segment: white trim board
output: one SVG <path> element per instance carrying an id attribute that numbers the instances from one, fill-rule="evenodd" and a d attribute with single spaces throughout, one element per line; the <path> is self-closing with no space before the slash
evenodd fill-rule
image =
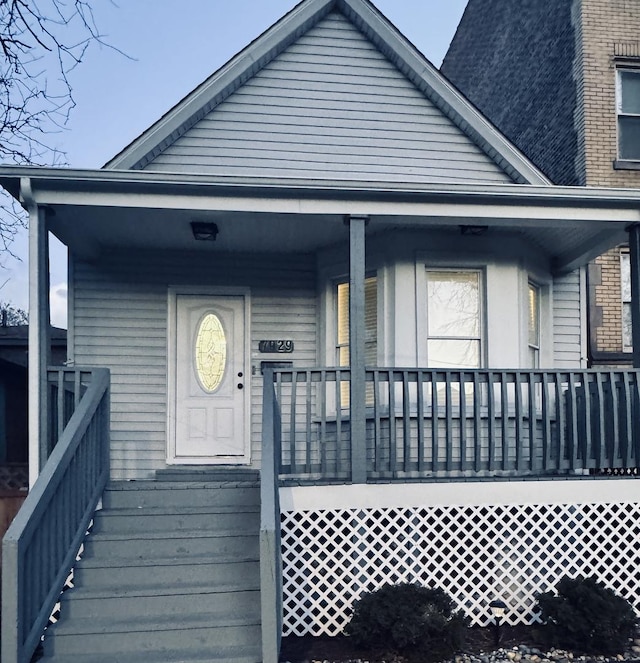
<path id="1" fill-rule="evenodd" d="M 640 479 L 604 479 L 521 481 L 506 481 L 388 484 L 366 484 L 280 487 L 280 504 L 282 512 L 342 509 L 392 508 L 435 506 L 458 506 L 492 504 L 542 504 L 635 503 L 640 502 Z"/>

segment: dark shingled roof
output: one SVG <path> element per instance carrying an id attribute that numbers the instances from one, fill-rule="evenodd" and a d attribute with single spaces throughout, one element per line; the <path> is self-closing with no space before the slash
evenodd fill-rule
<path id="1" fill-rule="evenodd" d="M 571 185 L 582 184 L 582 175 L 577 172 L 578 141 L 574 121 L 577 98 L 573 73 L 575 38 L 571 17 L 571 0 L 469 0 L 468 4 L 441 68 L 441 72 L 487 117 L 556 184 Z"/>

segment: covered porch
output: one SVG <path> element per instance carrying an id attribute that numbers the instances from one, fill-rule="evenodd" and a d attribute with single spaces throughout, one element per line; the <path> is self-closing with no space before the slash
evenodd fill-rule
<path id="1" fill-rule="evenodd" d="M 135 429 L 121 415 L 134 409 L 125 387 L 133 383 L 155 408 L 155 434 L 167 441 L 170 290 L 176 284 L 163 271 L 179 258 L 184 280 L 211 276 L 211 264 L 222 264 L 214 285 L 243 286 L 266 311 L 274 293 L 260 293 L 261 280 L 287 262 L 298 265 L 311 261 L 304 298 L 312 302 L 305 364 L 287 343 L 291 335 L 279 333 L 277 314 L 268 338 L 247 332 L 246 391 L 251 395 L 248 432 L 255 445 L 250 463 L 261 470 L 260 543 L 263 659 L 275 661 L 282 628 L 277 618 L 283 599 L 279 584 L 281 518 L 290 520 L 289 551 L 297 547 L 290 534 L 305 517 L 322 523 L 310 552 L 287 561 L 290 585 L 307 594 L 284 593 L 290 623 L 304 612 L 298 632 L 313 632 L 311 605 L 318 590 L 309 579 L 315 573 L 341 583 L 342 562 L 325 561 L 321 541 L 334 526 L 328 508 L 318 515 L 308 499 L 302 509 L 296 507 L 297 490 L 339 483 L 348 502 L 360 487 L 389 495 L 379 484 L 489 484 L 492 480 L 600 479 L 601 494 L 616 495 L 614 476 L 635 474 L 640 450 L 638 371 L 586 370 L 579 340 L 570 348 L 572 360 L 557 360 L 551 321 L 535 367 L 529 367 L 524 319 L 529 255 L 548 292 L 547 310 L 552 311 L 553 280 L 580 268 L 601 251 L 628 238 L 631 246 L 634 330 L 640 333 L 640 196 L 637 192 L 508 185 L 408 185 L 228 179 L 132 172 L 0 170 L 0 181 L 29 207 L 31 252 L 30 454 L 33 490 L 26 508 L 10 533 L 7 558 L 16 570 L 3 590 L 10 618 L 2 645 L 17 661 L 33 652 L 109 477 L 122 479 L 122 464 L 114 469 L 115 436 L 149 439 L 147 428 Z M 88 275 L 124 267 L 124 276 L 137 273 L 143 285 L 134 302 L 152 301 L 154 366 L 146 365 L 145 344 L 139 342 L 119 364 L 49 370 L 47 233 L 51 231 L 69 247 L 72 273 L 82 263 Z M 476 340 L 478 366 L 449 368 L 428 363 L 418 308 L 425 264 L 432 260 L 438 273 L 448 273 L 461 246 L 474 266 L 478 296 L 484 297 L 489 341 Z M 375 524 L 370 544 L 362 541 L 360 519 L 370 517 L 372 493 L 366 499 L 339 506 L 353 552 L 346 564 L 356 565 L 349 592 L 335 600 L 342 605 L 339 619 L 326 621 L 324 633 L 341 628 L 353 598 L 376 582 L 363 573 L 373 557 L 390 568 Z M 373 269 L 384 275 L 384 289 L 378 294 L 384 334 L 373 364 L 368 358 L 366 283 Z M 337 275 L 348 289 L 348 361 L 337 367 L 344 345 L 332 335 L 337 315 L 329 293 L 335 291 Z M 86 354 L 97 349 L 82 320 L 72 318 L 70 337 L 71 358 L 83 342 Z M 405 537 L 416 551 L 431 522 L 428 514 Z M 405 521 L 412 506 L 400 510 L 394 494 L 380 513 Z M 515 583 L 507 557 L 496 576 L 506 589 Z M 194 237 L 194 223 L 207 223 L 215 242 L 201 242 Z M 530 596 L 514 593 L 521 605 L 515 619 L 526 619 Z M 438 533 L 445 532 L 450 513 L 438 505 Z M 479 614 L 490 587 L 478 599 L 463 599 Z M 265 270 L 251 281 L 246 275 L 257 262 Z M 287 290 L 277 302 L 280 312 L 291 302 Z M 499 303 L 505 295 L 520 307 L 514 311 Z M 578 277 L 573 302 L 581 316 Z M 56 551 L 43 556 L 44 541 L 52 541 Z M 136 451 L 147 460 L 152 444 Z M 481 551 L 472 563 L 477 571 L 485 553 Z M 515 335 L 507 353 L 499 346 Z M 405 311 L 410 322 L 396 325 Z M 558 509 L 558 520 L 567 520 L 566 511 Z M 640 339 L 634 364 L 640 367 Z M 166 465 L 163 447 L 157 467 Z M 463 499 L 474 499 L 468 485 Z M 529 560 L 518 562 L 519 574 Z"/>

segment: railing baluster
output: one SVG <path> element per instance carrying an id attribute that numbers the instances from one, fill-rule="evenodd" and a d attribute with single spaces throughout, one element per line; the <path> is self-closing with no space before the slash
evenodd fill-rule
<path id="1" fill-rule="evenodd" d="M 620 452 L 619 417 L 619 400 L 616 380 L 614 371 L 609 371 L 610 386 L 612 399 L 611 408 L 611 418 L 614 435 L 613 433 L 610 454 L 610 467 L 620 467 L 622 456 Z"/>
<path id="2" fill-rule="evenodd" d="M 514 388 L 515 422 L 515 436 L 516 468 L 517 472 L 522 470 L 523 454 L 522 423 L 523 414 L 522 410 L 520 372 L 516 371 L 513 373 L 514 379 Z"/>
<path id="3" fill-rule="evenodd" d="M 527 379 L 529 427 L 529 471 L 534 471 L 536 464 L 535 456 L 536 450 L 536 435 L 537 413 L 537 407 L 535 397 L 535 382 L 536 374 L 533 370 L 526 373 Z"/>
<path id="4" fill-rule="evenodd" d="M 579 436 L 578 458 L 582 458 L 582 468 L 586 469 L 591 466 L 592 432 L 592 400 L 591 385 L 588 374 L 583 373 L 581 377 L 583 386 L 584 396 L 584 425 L 585 429 L 584 434 Z"/>
<path id="5" fill-rule="evenodd" d="M 410 466 L 411 456 L 411 423 L 410 400 L 409 377 L 408 371 L 402 371 L 403 409 L 403 447 L 404 451 L 403 466 L 405 472 L 409 472 L 411 468 Z"/>
<path id="6" fill-rule="evenodd" d="M 61 370 L 58 372 L 57 389 L 57 424 L 56 439 L 60 438 L 66 425 L 65 412 L 64 408 L 66 391 L 65 390 L 65 372 Z"/>
<path id="7" fill-rule="evenodd" d="M 374 405 L 374 438 L 375 460 L 375 469 L 377 473 L 381 473 L 383 470 L 383 441 L 381 431 L 381 414 L 380 391 L 380 371 L 376 370 L 373 375 Z"/>
<path id="8" fill-rule="evenodd" d="M 540 384 L 542 427 L 542 443 L 541 464 L 540 469 L 545 472 L 548 468 L 548 464 L 551 444 L 551 425 L 549 408 L 548 389 L 548 373 L 544 372 L 540 374 L 541 378 L 541 384 Z"/>
<path id="9" fill-rule="evenodd" d="M 488 432 L 488 468 L 491 472 L 495 469 L 496 455 L 496 445 L 495 406 L 494 379 L 494 375 L 490 370 L 487 375 L 487 412 L 488 424 L 487 428 Z"/>
<path id="10" fill-rule="evenodd" d="M 307 452 L 306 463 L 306 472 L 311 474 L 312 468 L 312 443 L 311 420 L 311 411 L 312 407 L 311 394 L 312 385 L 311 384 L 311 372 L 307 370 L 304 373 L 306 385 L 305 419 L 306 445 Z"/>
<path id="11" fill-rule="evenodd" d="M 594 456 L 597 468 L 602 468 L 606 467 L 607 463 L 606 434 L 606 415 L 604 394 L 602 380 L 603 376 L 601 372 L 595 375 L 596 381 L 596 389 L 598 409 L 597 413 L 598 425 L 598 434 L 595 443 Z"/>
<path id="12" fill-rule="evenodd" d="M 509 470 L 509 436 L 508 432 L 509 420 L 508 387 L 507 373 L 503 371 L 499 373 L 500 379 L 500 397 L 501 413 L 502 455 L 502 470 Z"/>
<path id="13" fill-rule="evenodd" d="M 418 369 L 416 376 L 417 410 L 417 443 L 418 465 L 418 472 L 422 474 L 425 470 L 425 427 L 424 396 L 424 372 Z"/>
<path id="14" fill-rule="evenodd" d="M 568 441 L 569 463 L 569 469 L 576 469 L 578 426 L 579 411 L 575 383 L 575 374 L 572 372 L 568 372 L 568 396 L 571 407 L 571 420 L 569 421 L 570 433 Z"/>
<path id="15" fill-rule="evenodd" d="M 555 393 L 556 415 L 558 434 L 558 441 L 556 457 L 556 470 L 564 469 L 565 465 L 564 459 L 566 452 L 566 405 L 565 392 L 562 387 L 562 377 L 560 373 L 555 373 Z"/>
<path id="16" fill-rule="evenodd" d="M 481 399 L 480 376 L 479 372 L 474 371 L 472 375 L 473 395 L 473 425 L 474 435 L 473 435 L 475 454 L 474 455 L 474 468 L 476 472 L 480 472 L 482 468 L 482 452 L 481 429 Z"/>
<path id="17" fill-rule="evenodd" d="M 296 424 L 297 400 L 297 371 L 292 371 L 291 388 L 291 403 L 289 417 L 289 446 L 290 452 L 292 473 L 297 475 L 298 471 L 297 445 Z"/>
<path id="18" fill-rule="evenodd" d="M 438 390 L 437 371 L 430 371 L 431 381 L 431 395 L 432 417 L 432 471 L 436 473 L 439 469 L 439 422 L 438 399 Z"/>
<path id="19" fill-rule="evenodd" d="M 620 372 L 622 388 L 622 397 L 624 408 L 620 414 L 624 413 L 624 430 L 625 434 L 624 438 L 623 461 L 623 467 L 627 468 L 632 466 L 633 449 L 632 440 L 631 409 L 631 400 L 629 386 L 626 372 Z"/>
<path id="20" fill-rule="evenodd" d="M 395 386 L 394 373 L 391 369 L 389 372 L 389 443 L 390 465 L 390 470 L 395 477 L 397 470 L 398 461 L 397 454 L 396 421 L 395 410 Z"/>
<path id="21" fill-rule="evenodd" d="M 320 470 L 323 477 L 328 476 L 327 453 L 327 370 L 320 370 L 320 388 L 319 392 L 320 396 L 320 438 L 319 442 L 320 458 Z M 337 459 L 336 461 L 336 474 L 337 472 Z"/>
<path id="22" fill-rule="evenodd" d="M 635 462 L 635 467 L 640 467 L 640 388 L 639 373 L 635 370 L 630 376 L 632 383 L 632 398 L 630 416 L 632 423 L 632 443 Z"/>
<path id="23" fill-rule="evenodd" d="M 341 398 L 342 390 L 341 386 L 342 382 L 342 375 L 339 369 L 335 373 L 336 377 L 335 382 L 336 414 L 336 464 L 338 473 L 341 475 L 344 469 L 342 455 L 343 446 L 342 437 L 342 405 Z M 349 449 L 349 458 L 345 459 L 346 467 L 350 468 L 350 447 Z M 347 473 L 350 479 L 350 472 Z"/>
<path id="24" fill-rule="evenodd" d="M 464 378 L 464 372 L 460 371 L 458 374 L 459 378 L 459 416 L 460 438 L 460 470 L 463 471 L 466 469 L 467 457 L 467 442 L 466 419 L 466 392 Z"/>
<path id="25" fill-rule="evenodd" d="M 445 427 L 446 447 L 445 451 L 446 455 L 446 469 L 449 473 L 453 468 L 453 428 L 452 405 L 451 374 L 448 370 L 444 372 L 445 382 Z"/>

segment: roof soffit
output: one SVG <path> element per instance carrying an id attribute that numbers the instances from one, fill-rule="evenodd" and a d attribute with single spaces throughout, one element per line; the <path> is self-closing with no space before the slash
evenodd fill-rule
<path id="1" fill-rule="evenodd" d="M 108 169 L 142 169 L 169 145 L 238 89 L 332 11 L 339 11 L 428 99 L 464 133 L 516 183 L 549 184 L 549 180 L 459 93 L 421 53 L 367 0 L 304 0 L 204 82 L 121 152 L 104 166 Z"/>

